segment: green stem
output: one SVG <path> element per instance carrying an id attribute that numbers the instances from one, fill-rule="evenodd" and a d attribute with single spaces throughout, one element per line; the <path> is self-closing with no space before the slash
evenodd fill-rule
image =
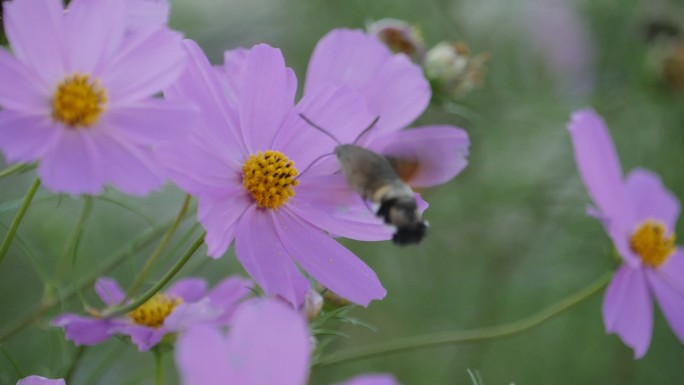
<path id="1" fill-rule="evenodd" d="M 139 236 L 132 241 L 115 252 L 111 257 L 107 258 L 107 262 L 101 265 L 99 269 L 95 270 L 89 275 L 83 278 L 71 287 L 66 289 L 60 296 L 53 296 L 45 297 L 30 310 L 22 316 L 16 319 L 10 324 L 0 331 L 0 341 L 1 341 L 13 335 L 34 322 L 46 313 L 60 304 L 69 300 L 86 288 L 92 286 L 99 277 L 114 269 L 129 257 L 147 246 L 158 237 L 170 226 L 171 220 L 162 225 L 154 227 Z"/>
<path id="2" fill-rule="evenodd" d="M 154 250 L 136 278 L 129 288 L 123 301 L 125 301 L 131 298 L 147 276 L 151 268 L 156 262 L 172 238 L 183 219 L 189 207 L 191 199 L 191 195 L 187 194 L 175 220 L 164 235 L 160 242 Z"/>
<path id="3" fill-rule="evenodd" d="M 450 331 L 411 337 L 392 341 L 379 343 L 356 349 L 338 352 L 320 360 L 316 366 L 323 366 L 344 363 L 384 355 L 450 345 L 454 345 L 478 342 L 506 337 L 521 333 L 541 324 L 557 316 L 591 297 L 602 289 L 611 279 L 613 272 L 608 272 L 586 287 L 558 302 L 535 314 L 522 320 L 498 326 L 480 328 L 463 331 Z"/>
<path id="4" fill-rule="evenodd" d="M 36 167 L 36 165 L 34 164 L 19 163 L 14 165 L 13 165 L 6 168 L 2 170 L 0 170 L 0 179 L 5 178 L 3 177 L 9 176 L 15 173 L 18 173 L 30 170 Z"/>
<path id="5" fill-rule="evenodd" d="M 40 185 L 40 179 L 36 177 L 24 198 L 20 207 L 12 222 L 8 231 L 0 247 L 0 264 L 2 261 L 7 252 L 19 226 L 32 200 Z"/>
<path id="6" fill-rule="evenodd" d="M 156 370 L 155 381 L 155 385 L 163 385 L 163 352 L 159 349 L 155 349 L 153 350 L 155 357 Z"/>
<path id="7" fill-rule="evenodd" d="M 167 283 L 171 281 L 176 274 L 180 271 L 185 264 L 199 248 L 204 242 L 205 233 L 202 233 L 198 239 L 191 245 L 171 269 L 151 288 L 141 296 L 135 300 L 127 304 L 111 308 L 102 313 L 102 318 L 109 318 L 121 315 L 135 309 L 146 302 L 164 287 Z"/>
<path id="8" fill-rule="evenodd" d="M 93 200 L 91 196 L 85 196 L 83 208 L 77 222 L 61 256 L 58 268 L 57 277 L 58 277 L 57 281 L 61 281 L 61 279 L 66 274 L 69 265 L 73 265 L 75 263 L 76 255 L 76 251 L 84 229 L 93 207 Z"/>
<path id="9" fill-rule="evenodd" d="M 87 346 L 79 346 L 74 356 L 69 365 L 64 373 L 64 374 L 60 377 L 64 379 L 67 384 L 71 383 L 71 379 L 73 375 L 78 364 L 83 356 Z"/>

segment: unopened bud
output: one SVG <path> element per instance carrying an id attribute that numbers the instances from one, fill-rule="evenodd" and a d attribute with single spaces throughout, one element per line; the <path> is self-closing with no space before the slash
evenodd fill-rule
<path id="1" fill-rule="evenodd" d="M 306 315 L 309 322 L 311 322 L 316 319 L 321 312 L 323 307 L 324 301 L 323 297 L 314 289 L 310 289 L 307 293 L 305 299 L 303 310 Z"/>
<path id="2" fill-rule="evenodd" d="M 459 98 L 470 92 L 481 84 L 483 80 L 485 72 L 485 64 L 489 58 L 489 54 L 479 54 L 474 56 L 470 56 L 469 49 L 466 43 L 460 42 L 453 43 L 445 42 L 441 42 L 427 52 L 424 63 L 425 74 L 438 89 L 434 90 L 453 98 Z"/>
<path id="3" fill-rule="evenodd" d="M 404 21 L 395 19 L 383 19 L 367 24 L 367 32 L 376 36 L 395 53 L 403 53 L 416 61 L 421 61 L 425 53 L 425 43 L 418 29 L 412 26 Z"/>

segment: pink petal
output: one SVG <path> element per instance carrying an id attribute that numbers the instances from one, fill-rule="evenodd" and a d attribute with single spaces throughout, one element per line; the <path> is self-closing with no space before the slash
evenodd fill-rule
<path id="1" fill-rule="evenodd" d="M 97 150 L 102 158 L 107 181 L 121 191 L 131 195 L 144 196 L 153 190 L 161 188 L 165 180 L 165 176 L 160 164 L 149 148 L 126 142 L 119 138 L 102 133 L 98 135 L 92 135 L 97 146 Z"/>
<path id="2" fill-rule="evenodd" d="M 116 332 L 129 336 L 132 342 L 137 346 L 139 351 L 142 352 L 147 351 L 159 343 L 162 339 L 169 331 L 163 327 L 156 329 L 149 327 L 137 325 L 124 325 L 113 328 Z"/>
<path id="3" fill-rule="evenodd" d="M 105 168 L 99 146 L 95 143 L 94 138 L 98 134 L 92 132 L 88 129 L 63 129 L 58 142 L 50 153 L 46 154 L 38 168 L 38 173 L 44 185 L 49 189 L 55 192 L 62 192 L 74 195 L 83 194 L 97 195 L 101 192 L 106 179 Z"/>
<path id="4" fill-rule="evenodd" d="M 126 4 L 127 12 L 126 21 L 127 19 L 127 29 L 135 29 L 146 26 L 166 24 L 167 22 L 170 10 L 170 6 L 167 0 L 128 0 Z"/>
<path id="5" fill-rule="evenodd" d="M 62 379 L 49 379 L 44 377 L 36 376 L 30 376 L 20 380 L 16 385 L 65 385 L 65 381 Z"/>
<path id="6" fill-rule="evenodd" d="M 684 295 L 684 249 L 680 246 L 671 257 L 661 266 L 655 272 L 661 281 L 666 282 L 669 286 L 673 288 L 682 295 Z"/>
<path id="7" fill-rule="evenodd" d="M 402 54 L 392 56 L 381 68 L 371 81 L 360 90 L 365 97 L 371 112 L 375 115 L 381 117 L 373 134 L 396 131 L 407 126 L 420 116 L 427 107 L 431 98 L 431 91 L 430 86 L 424 75 L 421 67 L 413 63 L 407 56 Z"/>
<path id="8" fill-rule="evenodd" d="M 132 33 L 127 34 L 121 44 L 126 49 L 121 49 L 99 70 L 101 82 L 107 91 L 109 102 L 112 108 L 129 104 L 154 95 L 172 84 L 182 72 L 186 62 L 186 56 L 181 43 L 181 35 L 162 27 L 140 28 Z"/>
<path id="9" fill-rule="evenodd" d="M 246 192 L 242 186 L 242 178 L 241 165 L 237 165 L 228 155 L 229 149 L 222 150 L 207 140 L 197 135 L 193 135 L 177 145 L 160 147 L 156 152 L 157 156 L 168 171 L 169 177 L 184 190 L 195 196 L 207 197 L 216 200 L 222 200 L 241 192 Z"/>
<path id="10" fill-rule="evenodd" d="M 369 82 L 392 55 L 388 48 L 374 37 L 370 36 L 359 30 L 334 29 L 319 40 L 311 56 L 308 67 L 304 94 L 313 93 L 326 84 L 348 85 L 352 88 L 359 89 Z"/>
<path id="11" fill-rule="evenodd" d="M 244 86 L 243 82 L 248 55 L 251 50 L 244 48 L 240 48 L 224 51 L 224 66 L 218 67 L 219 73 L 218 79 L 222 82 L 224 92 L 228 100 L 233 108 L 237 109 L 239 105 L 239 101 L 240 89 Z"/>
<path id="12" fill-rule="evenodd" d="M 392 375 L 384 374 L 371 374 L 369 375 L 364 375 L 356 377 L 352 379 L 339 384 L 337 385 L 400 385 Z"/>
<path id="13" fill-rule="evenodd" d="M 120 0 L 100 0 L 96 1 L 82 0 L 76 0 L 69 4 L 64 23 L 65 27 L 66 47 L 70 47 L 69 54 L 68 73 L 80 73 L 93 74 L 99 66 L 111 60 L 113 53 L 120 48 L 125 29 L 126 15 L 124 3 Z"/>
<path id="14" fill-rule="evenodd" d="M 623 186 L 622 173 L 618 157 L 607 127 L 601 117 L 592 110 L 587 109 L 577 111 L 573 114 L 568 127 L 574 147 L 576 162 L 582 179 L 598 209 L 611 221 L 611 226 L 623 227 L 631 225 L 631 221 L 626 216 L 626 198 Z M 633 229 L 625 229 L 630 232 Z"/>
<path id="15" fill-rule="evenodd" d="M 49 99 L 51 90 L 41 82 L 36 80 L 33 71 L 13 57 L 4 49 L 0 48 L 0 82 L 3 86 L 0 89 L 0 105 L 6 110 L 16 110 L 27 113 L 40 114 L 46 116 L 51 113 Z"/>
<path id="16" fill-rule="evenodd" d="M 384 155 L 416 163 L 419 166 L 408 182 L 412 187 L 429 187 L 447 182 L 460 173 L 467 165 L 468 148 L 470 143 L 467 133 L 461 129 L 450 126 L 431 126 L 390 133 L 379 137 L 375 136 L 367 147 Z"/>
<path id="17" fill-rule="evenodd" d="M 684 292 L 678 290 L 679 288 L 660 278 L 657 274 L 652 271 L 647 271 L 646 275 L 650 286 L 653 292 L 662 312 L 679 341 L 684 343 Z M 684 276 L 679 276 L 679 282 L 684 281 Z"/>
<path id="18" fill-rule="evenodd" d="M 676 226 L 676 222 L 680 212 L 680 205 L 678 200 L 663 184 L 659 176 L 653 172 L 643 169 L 638 168 L 631 171 L 628 175 L 626 181 L 627 194 L 634 214 L 634 219 L 637 226 L 641 223 L 649 219 L 663 222 L 669 232 L 674 232 Z"/>
<path id="19" fill-rule="evenodd" d="M 184 278 L 172 285 L 169 289 L 164 292 L 168 295 L 179 297 L 185 302 L 193 302 L 197 301 L 206 295 L 208 283 L 202 278 Z"/>
<path id="20" fill-rule="evenodd" d="M 276 231 L 272 210 L 260 209 L 253 204 L 242 216 L 235 233 L 236 242 L 235 246 L 236 256 L 250 275 L 263 289 L 268 295 L 279 295 L 295 306 L 302 306 L 306 293 L 309 288 L 309 281 L 300 272 L 291 258 L 291 254 L 283 245 L 283 239 Z M 291 236 L 300 236 L 295 228 Z"/>
<path id="21" fill-rule="evenodd" d="M 392 238 L 393 229 L 383 224 L 383 220 L 375 215 L 375 214 L 357 193 L 350 188 L 344 176 L 340 174 L 322 176 L 309 176 L 301 178 L 295 197 L 290 201 L 289 208 L 293 213 L 315 226 L 321 228 L 334 236 L 340 236 L 352 239 L 367 241 L 387 240 Z"/>
<path id="22" fill-rule="evenodd" d="M 54 326 L 63 328 L 65 333 L 65 338 L 72 341 L 78 345 L 96 345 L 101 343 L 110 338 L 113 324 L 110 320 L 87 317 L 67 313 L 59 316 L 54 319 L 52 323 Z"/>
<path id="23" fill-rule="evenodd" d="M 242 78 L 243 85 L 240 90 L 239 105 L 240 122 L 244 139 L 250 153 L 270 149 L 277 132 L 280 128 L 286 116 L 294 106 L 294 98 L 296 90 L 296 78 L 291 69 L 285 66 L 284 59 L 280 50 L 264 44 L 260 44 L 253 47 L 248 53 Z"/>
<path id="24" fill-rule="evenodd" d="M 162 144 L 181 142 L 185 143 L 184 139 L 190 134 L 191 129 L 195 127 L 199 117 L 198 112 L 186 103 L 168 101 L 160 99 L 148 99 L 129 106 L 112 109 L 103 117 L 109 126 L 119 137 L 124 136 L 134 142 L 140 144 L 148 145 L 156 147 Z"/>
<path id="25" fill-rule="evenodd" d="M 232 381 L 220 382 L 227 384 L 260 385 L 305 385 L 308 375 L 312 348 L 307 326 L 304 319 L 298 312 L 281 302 L 274 300 L 254 300 L 242 306 L 235 315 L 228 337 L 229 356 L 225 363 L 234 377 Z"/>
<path id="26" fill-rule="evenodd" d="M 380 118 L 376 132 L 392 131 L 405 127 L 414 120 L 426 108 L 431 96 L 429 85 L 425 79 L 420 68 L 403 55 L 392 55 L 388 48 L 375 37 L 356 30 L 337 29 L 330 32 L 319 41 L 311 57 L 307 74 L 305 95 L 313 93 L 325 84 L 345 85 L 359 91 L 364 95 L 372 113 Z"/>
<path id="27" fill-rule="evenodd" d="M 382 286 L 376 274 L 362 261 L 352 253 L 332 239 L 321 230 L 300 219 L 293 213 L 281 208 L 280 212 L 274 217 L 278 234 L 288 252 L 306 272 L 323 285 L 339 295 L 353 302 L 367 307 L 371 300 L 384 298 L 386 291 Z"/>
<path id="28" fill-rule="evenodd" d="M 115 280 L 106 277 L 102 277 L 97 280 L 95 284 L 95 290 L 98 295 L 103 302 L 108 306 L 114 306 L 120 304 L 124 300 L 125 294 L 124 292 Z"/>
<path id="29" fill-rule="evenodd" d="M 225 308 L 233 306 L 253 292 L 253 281 L 237 276 L 232 276 L 222 281 L 218 284 L 209 292 L 208 297 L 211 301 L 214 304 Z"/>
<path id="30" fill-rule="evenodd" d="M 627 345 L 633 349 L 635 354 L 635 359 L 641 358 L 646 352 L 650 344 L 653 325 L 653 315 L 652 302 L 645 279 L 643 271 L 623 264 L 616 273 L 606 292 L 603 305 L 603 319 L 608 333 L 616 333 L 623 341 Z"/>
<path id="31" fill-rule="evenodd" d="M 199 301 L 190 303 L 183 303 L 174 308 L 172 313 L 165 318 L 163 327 L 171 332 L 175 333 L 187 330 L 198 324 L 208 323 L 209 324 L 222 325 L 226 323 L 217 322 L 222 316 L 224 312 L 220 308 L 213 306 L 207 297 Z"/>
<path id="32" fill-rule="evenodd" d="M 206 138 L 208 143 L 215 143 L 216 148 L 220 148 L 226 157 L 233 159 L 241 166 L 241 155 L 248 152 L 243 142 L 238 122 L 239 118 L 236 110 L 232 108 L 219 80 L 218 75 L 199 46 L 191 40 L 184 40 L 184 46 L 187 56 L 186 67 L 178 79 L 164 91 L 166 98 L 173 101 L 179 101 L 196 105 L 205 121 L 198 124 L 196 131 L 199 136 Z"/>
<path id="33" fill-rule="evenodd" d="M 292 110 L 286 119 L 273 144 L 273 148 L 281 150 L 295 163 L 295 167 L 302 173 L 318 158 L 322 155 L 329 154 L 334 158 L 334 149 L 337 143 L 329 137 L 307 123 L 300 115 L 301 113 L 315 124 L 331 133 L 342 143 L 351 143 L 373 121 L 374 116 L 370 115 L 363 98 L 360 94 L 346 87 L 337 87 L 328 85 L 320 88 L 316 91 L 305 95 L 296 108 Z M 310 173 L 316 171 L 312 168 L 305 172 Z"/>
<path id="34" fill-rule="evenodd" d="M 208 385 L 229 384 L 233 377 L 227 364 L 229 355 L 228 345 L 223 334 L 216 329 L 206 325 L 197 325 L 180 335 L 176 346 L 175 359 L 183 385 Z"/>
<path id="35" fill-rule="evenodd" d="M 240 219 L 247 210 L 253 204 L 245 191 L 235 190 L 234 192 L 219 200 L 204 197 L 199 199 L 198 220 L 207 231 L 205 241 L 208 247 L 208 255 L 213 258 L 219 258 L 225 253 L 233 240 L 236 228 Z"/>
<path id="36" fill-rule="evenodd" d="M 46 116 L 32 115 L 28 115 L 12 111 L 6 110 L 0 112 L 0 149 L 4 152 L 6 157 L 9 162 L 31 162 L 42 158 L 55 147 L 60 139 L 63 128 L 54 123 Z"/>
<path id="37" fill-rule="evenodd" d="M 64 13 L 62 0 L 36 0 L 34 1 L 21 1 L 3 2 L 4 12 L 5 30 L 13 52 L 20 61 L 32 68 L 34 72 L 40 79 L 45 87 L 51 87 L 62 78 L 66 70 L 66 55 L 65 50 L 66 44 L 63 25 Z"/>

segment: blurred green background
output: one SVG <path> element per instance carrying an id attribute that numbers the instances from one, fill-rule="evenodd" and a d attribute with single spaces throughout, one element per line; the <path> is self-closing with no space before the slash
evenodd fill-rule
<path id="1" fill-rule="evenodd" d="M 369 243 L 342 241 L 375 269 L 388 291 L 387 299 L 353 311 L 354 316 L 377 326 L 377 331 L 340 324 L 349 339 L 337 339 L 330 351 L 425 333 L 496 325 L 525 318 L 583 287 L 614 266 L 611 243 L 598 222 L 584 214 L 589 199 L 577 173 L 565 125 L 572 110 L 591 105 L 608 121 L 625 171 L 640 165 L 658 172 L 674 194 L 684 198 L 684 97 L 659 76 L 662 45 L 645 40 L 645 25 L 657 19 L 684 26 L 683 9 L 668 1 L 606 0 L 452 0 L 395 1 L 385 0 L 307 1 L 301 0 L 174 0 L 171 25 L 199 43 L 215 63 L 221 62 L 223 50 L 265 42 L 281 48 L 302 81 L 309 56 L 318 39 L 334 27 L 363 28 L 368 20 L 393 17 L 418 25 L 430 47 L 442 40 L 464 40 L 474 53 L 491 53 L 484 85 L 453 106 L 432 106 L 416 124 L 447 123 L 466 128 L 472 140 L 470 166 L 452 183 L 424 192 L 431 206 L 425 215 L 431 224 L 429 235 L 419 246 L 399 248 L 389 242 Z M 471 384 L 467 369 L 479 371 L 485 384 L 684 384 L 684 348 L 656 309 L 653 341 L 646 357 L 635 362 L 631 351 L 615 335 L 605 335 L 601 313 L 602 293 L 549 322 L 518 336 L 483 343 L 423 350 L 313 370 L 311 384 L 330 384 L 363 372 L 392 372 L 405 385 Z M 52 195 L 42 189 L 18 232 L 19 237 L 0 268 L 0 329 L 7 330 L 13 320 L 29 311 L 45 293 L 59 299 L 75 282 L 107 261 L 115 251 L 151 227 L 175 216 L 184 195 L 171 185 L 163 191 L 137 200 L 111 190 L 96 200 L 77 248 L 75 263 L 60 271 L 57 260 L 72 253 L 67 246 L 86 199 Z M 60 375 L 78 350 L 49 325 L 49 318 L 65 310 L 79 311 L 84 303 L 100 305 L 89 288 L 42 316 L 37 323 L 0 342 L 0 384 L 14 384 L 18 375 L 10 362 L 14 359 L 23 374 Z M 153 384 L 153 354 L 140 354 L 132 347 L 117 339 L 86 350 L 70 384 Z M 8 227 L 18 203 L 33 179 L 32 173 L 0 179 L 0 226 Z M 201 274 L 214 283 L 228 274 L 243 273 L 232 253 L 216 262 L 204 256 L 204 248 L 183 271 L 182 275 Z M 126 260 L 110 274 L 127 287 L 154 246 L 155 241 Z M 178 248 L 168 254 L 148 283 L 160 276 L 200 231 L 190 218 L 178 234 Z M 166 354 L 167 383 L 176 384 L 171 355 Z M 184 240 L 179 236 L 189 232 L 195 234 Z"/>

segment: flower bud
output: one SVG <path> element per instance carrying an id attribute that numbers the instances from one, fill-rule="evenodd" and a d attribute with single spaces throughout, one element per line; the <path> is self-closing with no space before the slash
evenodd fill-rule
<path id="1" fill-rule="evenodd" d="M 485 71 L 484 65 L 489 60 L 489 54 L 479 54 L 474 56 L 470 56 L 468 46 L 462 42 L 451 43 L 447 42 L 441 42 L 427 52 L 424 63 L 424 67 L 426 75 L 432 83 L 436 92 L 442 93 L 451 98 L 459 98 L 470 92 L 481 84 L 484 77 Z"/>
<path id="2" fill-rule="evenodd" d="M 404 21 L 395 19 L 381 19 L 367 25 L 367 30 L 369 34 L 376 36 L 395 53 L 404 53 L 415 61 L 421 61 L 425 53 L 425 46 L 424 41 L 418 29 L 412 26 Z"/>

